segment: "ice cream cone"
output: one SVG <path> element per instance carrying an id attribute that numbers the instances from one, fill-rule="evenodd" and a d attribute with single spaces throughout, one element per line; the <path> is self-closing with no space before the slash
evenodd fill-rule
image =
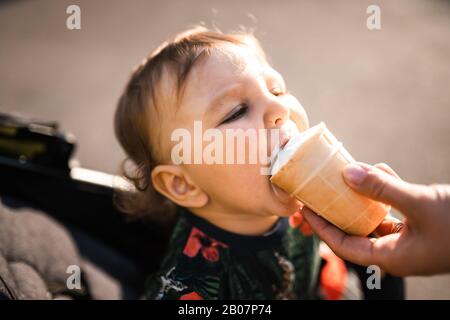
<path id="1" fill-rule="evenodd" d="M 365 197 L 352 190 L 343 180 L 342 171 L 347 164 L 355 161 L 322 122 L 301 134 L 291 139 L 288 143 L 278 154 L 272 168 L 271 182 L 285 190 L 315 212 L 347 233 L 355 235 L 366 236 L 372 232 L 381 222 L 389 211 L 388 206 Z"/>

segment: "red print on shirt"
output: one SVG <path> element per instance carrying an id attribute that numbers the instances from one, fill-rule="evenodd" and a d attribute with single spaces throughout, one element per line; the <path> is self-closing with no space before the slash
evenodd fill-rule
<path id="1" fill-rule="evenodd" d="M 220 258 L 220 256 L 218 248 L 221 247 L 226 248 L 226 245 L 214 239 L 209 237 L 200 230 L 194 227 L 192 228 L 187 242 L 183 251 L 183 254 L 187 256 L 192 258 L 196 257 L 200 250 L 203 257 L 207 260 L 211 262 L 217 262 Z"/>
<path id="2" fill-rule="evenodd" d="M 300 231 L 304 236 L 309 236 L 313 235 L 313 232 L 310 226 L 303 217 L 300 211 L 295 213 L 289 217 L 289 223 L 292 228 L 298 228 Z"/>

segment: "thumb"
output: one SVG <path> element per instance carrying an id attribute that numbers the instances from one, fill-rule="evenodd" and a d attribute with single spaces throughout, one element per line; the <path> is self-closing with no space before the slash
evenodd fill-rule
<path id="1" fill-rule="evenodd" d="M 407 215 L 412 207 L 415 205 L 415 190 L 412 185 L 404 181 L 397 177 L 393 176 L 378 168 L 362 163 L 355 163 L 345 166 L 343 173 L 344 179 L 348 185 L 354 189 L 355 191 L 372 199 L 378 201 L 388 204 L 398 209 Z"/>

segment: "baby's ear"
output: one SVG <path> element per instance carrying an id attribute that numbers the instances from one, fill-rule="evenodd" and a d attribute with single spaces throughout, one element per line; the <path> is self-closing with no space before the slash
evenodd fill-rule
<path id="1" fill-rule="evenodd" d="M 177 165 L 158 165 L 152 170 L 151 177 L 154 188 L 160 193 L 175 203 L 183 207 L 198 208 L 205 206 L 208 201 L 208 197 L 206 193 L 197 186 L 182 168 Z"/>

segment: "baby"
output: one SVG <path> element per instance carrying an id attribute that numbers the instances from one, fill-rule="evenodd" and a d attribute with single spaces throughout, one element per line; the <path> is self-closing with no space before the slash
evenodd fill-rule
<path id="1" fill-rule="evenodd" d="M 316 297 L 320 260 L 318 253 L 318 241 L 300 216 L 301 203 L 270 183 L 268 175 L 261 174 L 264 163 L 245 163 L 229 164 L 218 161 L 211 163 L 179 162 L 174 155 L 174 132 L 181 127 L 193 135 L 196 122 L 200 122 L 203 130 L 213 129 L 223 132 L 240 129 L 268 130 L 276 129 L 280 132 L 277 140 L 267 136 L 263 138 L 269 157 L 276 144 L 283 145 L 307 123 L 305 112 L 296 98 L 287 91 L 282 76 L 269 65 L 262 49 L 253 36 L 244 34 L 225 34 L 201 28 L 194 28 L 176 36 L 153 52 L 133 73 L 119 102 L 115 117 L 115 130 L 120 143 L 137 169 L 127 176 L 136 186 L 135 198 L 128 201 L 128 211 L 141 215 L 154 214 L 168 218 L 176 210 L 177 219 L 167 253 L 158 271 L 148 281 L 146 297 L 150 299 L 306 299 Z M 222 146 L 225 153 L 236 146 L 225 140 Z M 252 153 L 247 140 L 243 146 L 245 155 Z M 182 157 L 196 152 L 191 144 L 190 150 L 183 150 Z"/>

